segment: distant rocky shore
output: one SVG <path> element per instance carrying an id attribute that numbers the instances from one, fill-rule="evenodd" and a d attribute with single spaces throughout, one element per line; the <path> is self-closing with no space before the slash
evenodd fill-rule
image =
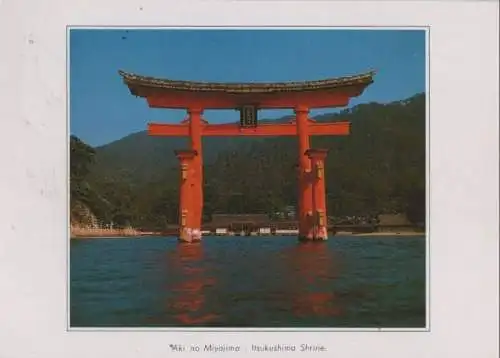
<path id="1" fill-rule="evenodd" d="M 133 228 L 127 228 L 119 229 L 88 227 L 84 226 L 72 225 L 70 235 L 72 239 L 78 238 L 103 237 L 126 237 L 147 236 L 154 235 L 157 233 L 149 232 L 144 232 L 137 230 Z"/>

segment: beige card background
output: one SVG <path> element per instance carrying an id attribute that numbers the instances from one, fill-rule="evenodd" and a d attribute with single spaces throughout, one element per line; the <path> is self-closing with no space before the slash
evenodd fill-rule
<path id="1" fill-rule="evenodd" d="M 245 348 L 252 344 L 321 343 L 328 347 L 327 357 L 498 357 L 498 7 L 497 1 L 350 2 L 324 1 L 253 1 L 140 1 L 96 0 L 74 1 L 42 1 L 0 0 L 0 92 L 0 115 L 3 125 L 0 135 L 0 229 L 0 357 L 164 357 L 172 355 L 167 344 L 241 344 L 244 348 L 239 357 L 254 355 Z M 430 26 L 430 119 L 429 143 L 430 147 L 430 332 L 292 332 L 256 333 L 232 332 L 223 333 L 177 332 L 67 332 L 67 200 L 66 25 L 120 25 L 183 26 L 187 25 L 306 26 Z M 205 356 L 183 352 L 182 356 Z"/>

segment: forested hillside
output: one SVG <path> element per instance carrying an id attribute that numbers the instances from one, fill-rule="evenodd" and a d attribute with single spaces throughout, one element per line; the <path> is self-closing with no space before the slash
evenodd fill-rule
<path id="1" fill-rule="evenodd" d="M 340 113 L 316 117 L 316 121 L 332 121 L 347 120 L 352 123 L 351 135 L 346 137 L 313 137 L 312 147 L 329 149 L 326 164 L 326 178 L 329 216 L 336 216 L 404 212 L 414 221 L 422 221 L 425 217 L 425 94 L 419 94 L 411 98 L 387 104 L 372 103 L 360 105 Z M 75 137 L 71 137 L 71 196 L 72 208 L 83 202 L 97 217 L 106 222 L 112 221 L 120 225 L 130 224 L 136 227 L 152 230 L 163 229 L 167 223 L 175 223 L 177 219 L 178 187 L 178 169 L 173 150 L 187 147 L 187 139 L 149 137 L 146 132 L 140 132 L 102 147 L 90 148 Z M 205 209 L 206 221 L 213 212 L 270 213 L 296 203 L 297 187 L 295 168 L 298 152 L 296 138 L 204 138 L 205 185 Z"/>

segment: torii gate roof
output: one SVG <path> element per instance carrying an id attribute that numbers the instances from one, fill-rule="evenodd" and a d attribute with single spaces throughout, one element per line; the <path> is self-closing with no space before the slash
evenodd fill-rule
<path id="1" fill-rule="evenodd" d="M 358 96 L 372 83 L 375 72 L 369 72 L 357 75 L 311 81 L 293 82 L 258 83 L 229 83 L 185 81 L 148 77 L 122 71 L 118 71 L 133 95 L 146 98 L 150 107 L 167 108 L 190 108 L 195 107 L 203 109 L 229 109 L 236 108 L 246 105 L 254 105 L 260 108 L 293 108 L 299 106 L 310 108 L 347 106 L 350 98 Z"/>

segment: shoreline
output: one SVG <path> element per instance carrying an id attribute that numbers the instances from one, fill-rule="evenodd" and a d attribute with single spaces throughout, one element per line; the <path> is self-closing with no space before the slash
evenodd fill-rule
<path id="1" fill-rule="evenodd" d="M 399 236 L 409 237 L 420 236 L 426 236 L 426 232 L 395 232 L 397 233 L 391 232 L 374 232 L 370 233 L 355 233 L 351 234 L 351 236 L 364 237 L 368 237 L 389 236 L 394 237 Z"/>
<path id="2" fill-rule="evenodd" d="M 72 231 L 70 235 L 70 239 L 97 239 L 99 238 L 106 239 L 134 238 L 138 239 L 148 237 L 173 237 L 176 235 L 166 236 L 160 233 L 119 230 L 98 230 L 98 232 L 89 230 L 87 231 L 82 230 L 76 233 Z M 362 233 L 342 232 L 338 232 L 334 235 L 329 235 L 329 238 L 342 237 L 407 237 L 426 236 L 426 232 L 376 232 Z M 232 237 L 235 235 L 203 235 L 203 237 Z M 277 237 L 286 236 L 294 236 L 292 235 L 268 235 L 271 236 Z M 259 237 L 258 235 L 256 236 L 247 236 L 250 237 Z"/>
<path id="3" fill-rule="evenodd" d="M 101 238 L 106 239 L 115 239 L 132 238 L 153 237 L 161 237 L 161 235 L 145 235 L 141 234 L 135 235 L 119 235 L 121 234 L 111 235 L 112 234 L 107 235 L 103 234 L 104 235 L 95 235 L 97 234 L 91 235 L 75 235 L 71 234 L 69 239 L 97 239 Z"/>

